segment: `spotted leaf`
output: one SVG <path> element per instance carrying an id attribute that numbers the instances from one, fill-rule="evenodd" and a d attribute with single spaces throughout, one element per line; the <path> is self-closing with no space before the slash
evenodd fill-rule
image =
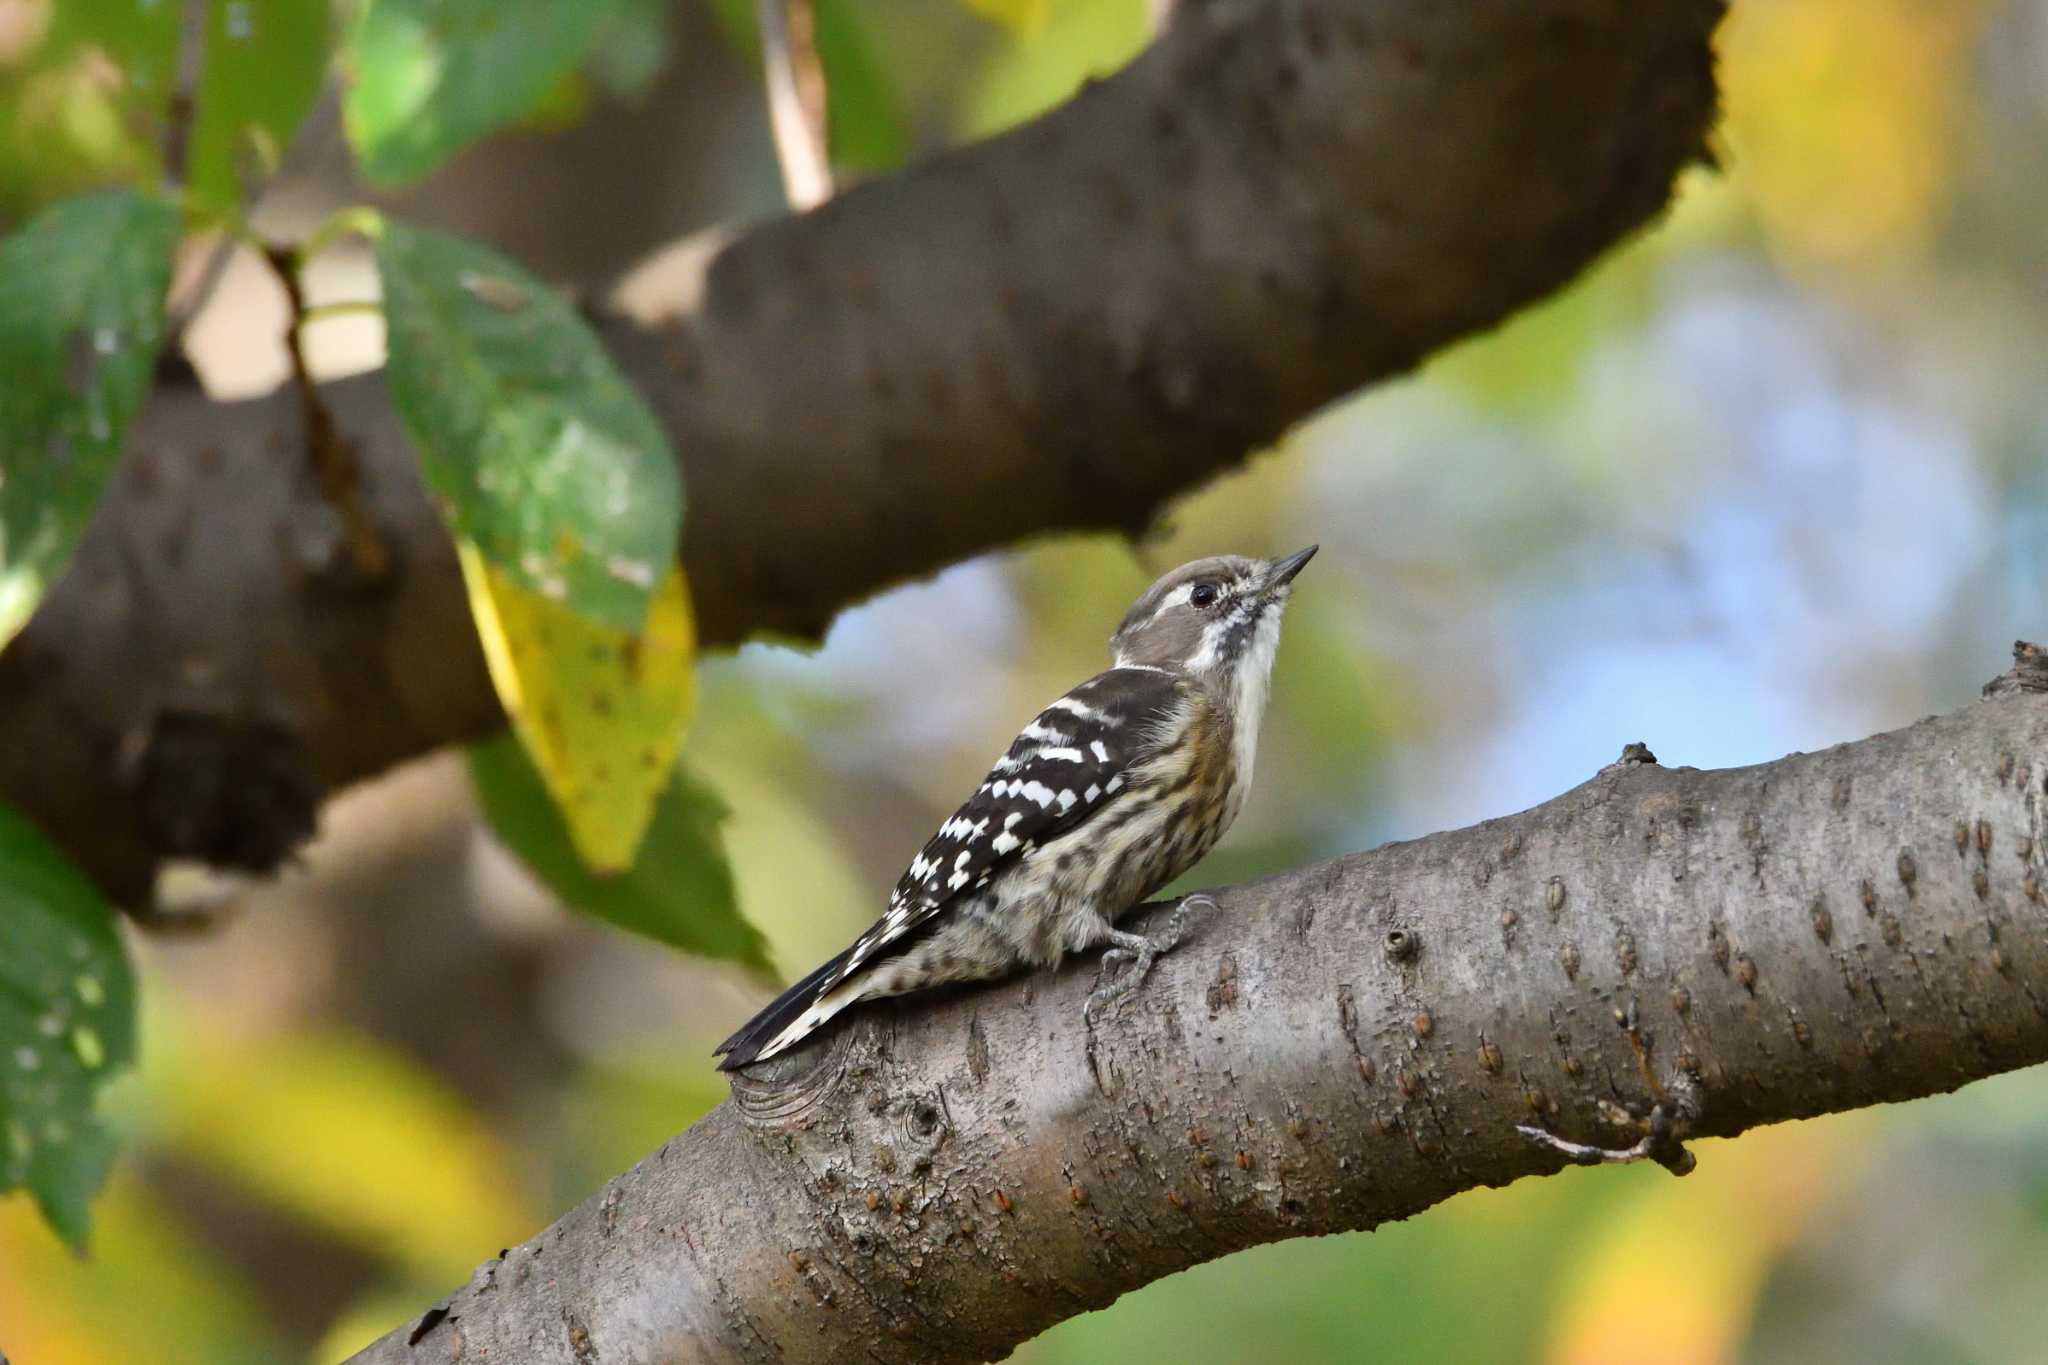
<path id="1" fill-rule="evenodd" d="M 0 647 L 19 630 L 68 561 L 123 445 L 130 424 L 147 393 L 163 328 L 165 295 L 181 222 L 175 208 L 131 192 L 109 192 L 63 201 L 0 244 L 0 471 Z"/>
<path id="2" fill-rule="evenodd" d="M 75 1247 L 85 1244 L 89 1226 L 88 1205 L 110 1168 L 116 1143 L 97 1115 L 98 1094 L 110 1077 L 132 1064 L 135 1054 L 133 979 L 111 913 L 89 881 L 29 823 L 0 806 L 0 1191 L 26 1189 L 54 1228 Z"/>
<path id="3" fill-rule="evenodd" d="M 627 630 L 591 619 L 519 583 L 464 540 L 458 547 L 472 609 L 494 683 L 521 740 L 560 811 L 575 849 L 594 872 L 616 872 L 631 866 L 661 794 L 667 789 L 694 697 L 694 624 L 681 569 L 667 570 L 640 630 Z"/>
<path id="4" fill-rule="evenodd" d="M 637 633 L 677 553 L 683 502 L 677 462 L 658 423 L 569 301 L 499 255 L 477 244 L 386 221 L 377 236 L 377 250 L 388 330 L 388 378 L 396 406 L 420 451 L 427 478 L 458 537 L 472 543 L 501 579 L 592 621 Z"/>

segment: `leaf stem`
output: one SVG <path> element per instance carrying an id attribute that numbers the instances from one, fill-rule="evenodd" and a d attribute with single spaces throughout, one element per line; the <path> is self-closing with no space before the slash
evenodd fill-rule
<path id="1" fill-rule="evenodd" d="M 343 300 L 324 303 L 307 305 L 297 315 L 295 326 L 301 329 L 313 323 L 342 317 L 365 316 L 382 317 L 383 309 L 381 302 L 373 300 Z"/>
<path id="2" fill-rule="evenodd" d="M 384 234 L 385 221 L 381 211 L 366 205 L 354 205 L 337 210 L 307 236 L 294 253 L 300 268 L 333 247 L 344 236 L 357 235 L 374 242 Z"/>

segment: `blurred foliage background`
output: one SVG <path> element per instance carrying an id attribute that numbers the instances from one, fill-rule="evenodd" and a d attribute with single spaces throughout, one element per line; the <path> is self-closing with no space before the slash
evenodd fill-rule
<path id="1" fill-rule="evenodd" d="M 1577 782 L 1639 738 L 1669 764 L 1740 765 L 1854 738 L 1965 702 L 2003 663 L 2010 638 L 2047 630 L 2048 0 L 1738 0 L 1722 34 L 1724 171 L 1691 175 L 1668 219 L 1545 306 L 1319 418 L 1182 506 L 1143 543 L 1061 538 L 967 564 L 844 614 L 818 653 L 755 645 L 705 663 L 689 761 L 724 797 L 737 894 L 783 973 L 801 972 L 870 921 L 901 864 L 1035 707 L 1102 663 L 1107 630 L 1149 575 L 1196 553 L 1324 547 L 1290 617 L 1255 799 L 1195 881 L 1215 883 L 1522 808 Z M 138 938 L 143 1064 L 116 1096 L 127 1147 L 81 1261 L 16 1197 L 0 1203 L 0 1344 L 19 1365 L 335 1360 L 418 1309 L 719 1101 L 707 1047 L 766 997 L 764 984 L 566 915 L 481 828 L 461 755 L 439 755 L 339 799 L 301 871 L 240 895 L 207 932 Z M 1464 1196 L 1413 1224 L 1246 1253 L 1165 1281 L 1023 1347 L 1022 1361 L 2003 1361 L 2038 1358 L 2047 1327 L 2048 1077 L 2024 1072 L 1945 1098 L 1702 1144 L 1699 1172 L 1680 1183 L 1653 1169 L 1583 1171 Z M 624 263 L 695 230 L 778 213 L 780 192 L 743 1 L 630 0 L 583 67 L 545 92 L 520 124 L 382 203 L 495 243 L 541 275 L 597 288 Z M 820 0 L 836 160 L 874 172 L 1025 118 L 1135 53 L 1149 34 L 1144 0 Z M 122 110 L 139 72 L 126 52 L 65 42 L 67 9 L 125 3 L 141 33 L 178 7 L 167 0 L 0 0 L 0 225 L 155 155 Z M 216 51 L 277 44 L 222 88 L 283 125 L 273 165 L 201 171 L 269 176 L 256 226 L 287 235 L 360 198 L 335 123 L 303 80 L 305 0 L 220 0 Z M 186 344 L 214 394 L 261 393 L 284 378 L 283 302 L 255 262 L 237 258 Z M 377 364 L 382 333 L 368 316 L 315 329 L 313 364 L 330 375 Z M 367 297 L 375 278 L 366 254 L 341 251 L 315 268 L 314 300 Z"/>

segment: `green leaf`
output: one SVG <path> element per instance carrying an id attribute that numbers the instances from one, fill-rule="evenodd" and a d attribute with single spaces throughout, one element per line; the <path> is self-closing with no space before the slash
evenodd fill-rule
<path id="1" fill-rule="evenodd" d="M 99 1092 L 113 1074 L 132 1065 L 135 1055 L 135 1000 L 132 976 L 111 913 L 93 886 L 24 819 L 0 806 L 0 1191 L 27 1188 L 57 1232 L 78 1248 L 87 1241 L 90 1200 L 110 1169 L 116 1143 L 95 1113 Z"/>
<path id="2" fill-rule="evenodd" d="M 815 42 L 826 79 L 829 154 L 833 165 L 867 171 L 895 169 L 906 162 L 911 146 L 910 122 L 895 88 L 898 76 L 882 61 L 888 21 L 853 0 L 817 0 Z M 759 70 L 762 58 L 755 6 L 748 0 L 712 0 L 713 14 L 727 40 L 748 64 Z"/>
<path id="3" fill-rule="evenodd" d="M 669 58 L 672 40 L 673 5 L 670 0 L 622 0 L 614 18 L 596 40 L 585 65 L 600 85 L 615 96 L 634 98 L 645 94 Z"/>
<path id="4" fill-rule="evenodd" d="M 820 0 L 816 12 L 818 56 L 827 76 L 827 116 L 831 159 L 835 165 L 870 171 L 892 170 L 906 162 L 911 147 L 908 123 L 887 73 L 877 59 L 869 27 L 875 20 L 848 0 Z"/>
<path id="5" fill-rule="evenodd" d="M 148 391 L 164 324 L 165 295 L 181 223 L 178 212 L 160 201 L 122 190 L 78 198 L 55 205 L 0 244 L 0 464 L 0 647 L 19 630 L 68 560 L 121 450 L 129 426 Z"/>
<path id="6" fill-rule="evenodd" d="M 8 105 L 13 120 L 0 120 L 0 190 L 16 201 L 50 183 L 61 187 L 139 179 L 158 171 L 176 75 L 184 6 L 181 0 L 85 3 L 67 0 L 54 6 L 42 40 L 25 53 L 14 84 L 0 85 L 0 105 Z M 286 146 L 315 102 L 326 77 L 331 21 L 331 0 L 212 0 L 188 150 L 188 186 L 201 210 L 224 210 L 238 203 L 245 181 Z M 35 184 L 4 183 L 26 174 Z"/>
<path id="7" fill-rule="evenodd" d="M 681 478 L 663 431 L 570 303 L 510 262 L 473 243 L 388 222 L 376 243 L 388 330 L 388 378 L 396 405 L 421 452 L 429 483 L 444 501 L 456 532 L 516 583 L 595 621 L 636 632 L 645 621 L 652 594 L 676 559 L 682 515 Z"/>
<path id="8" fill-rule="evenodd" d="M 571 844 L 568 833 L 539 776 L 515 739 L 500 737 L 470 748 L 471 773 L 485 814 L 497 836 L 569 906 L 632 931 L 703 956 L 736 962 L 764 972 L 771 970 L 765 940 L 740 914 L 719 828 L 729 812 L 715 794 L 681 768 L 659 801 L 637 862 L 625 873 L 601 878 L 587 871 Z"/>
<path id="9" fill-rule="evenodd" d="M 228 0 L 212 5 L 190 149 L 189 184 L 195 196 L 204 204 L 226 207 L 240 203 L 244 185 L 267 172 L 316 103 L 326 75 L 332 9 L 330 0 Z M 178 8 L 166 0 L 158 0 L 164 9 Z"/>
<path id="10" fill-rule="evenodd" d="M 341 60 L 354 79 L 344 101 L 344 123 L 367 178 L 391 185 L 424 175 L 455 152 L 528 111 L 589 50 L 621 0 L 367 0 L 346 42 Z"/>

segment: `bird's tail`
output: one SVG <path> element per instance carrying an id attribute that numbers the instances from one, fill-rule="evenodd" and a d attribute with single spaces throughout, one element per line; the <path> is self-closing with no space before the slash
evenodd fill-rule
<path id="1" fill-rule="evenodd" d="M 852 954 L 851 947 L 794 984 L 713 1050 L 721 1056 L 720 1069 L 732 1071 L 779 1053 L 811 1033 L 858 999 L 856 982 L 843 983 L 829 991 L 824 988 Z"/>

